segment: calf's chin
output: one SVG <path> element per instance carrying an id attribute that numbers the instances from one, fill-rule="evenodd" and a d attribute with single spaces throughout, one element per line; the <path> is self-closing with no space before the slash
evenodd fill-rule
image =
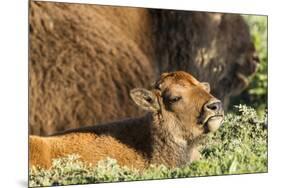
<path id="1" fill-rule="evenodd" d="M 209 119 L 206 123 L 205 127 L 206 127 L 208 132 L 214 132 L 218 130 L 221 125 L 223 121 L 223 116 L 219 116 L 217 117 L 213 117 L 209 118 Z"/>

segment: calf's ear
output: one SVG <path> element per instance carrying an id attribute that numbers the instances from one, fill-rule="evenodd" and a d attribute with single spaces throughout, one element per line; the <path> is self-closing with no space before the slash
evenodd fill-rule
<path id="1" fill-rule="evenodd" d="M 157 97 L 152 91 L 146 89 L 140 88 L 136 88 L 130 91 L 130 95 L 133 101 L 139 106 L 145 110 L 151 111 L 154 112 L 158 111 L 160 108 L 160 106 L 158 102 Z"/>
<path id="2" fill-rule="evenodd" d="M 206 91 L 209 92 L 210 92 L 210 84 L 207 82 L 201 82 L 201 84 Z"/>

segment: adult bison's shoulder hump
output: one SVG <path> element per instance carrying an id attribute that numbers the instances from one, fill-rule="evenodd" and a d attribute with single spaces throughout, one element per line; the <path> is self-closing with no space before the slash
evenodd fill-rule
<path id="1" fill-rule="evenodd" d="M 29 81 L 30 95 L 29 100 L 30 106 L 30 132 L 33 134 L 48 134 L 67 129 L 89 125 L 114 120 L 115 118 L 125 117 L 129 114 L 140 114 L 140 111 L 134 107 L 129 99 L 129 90 L 134 87 L 139 86 L 147 86 L 153 78 L 154 69 L 151 63 L 143 52 L 135 42 L 127 36 L 123 29 L 115 25 L 102 13 L 98 7 L 79 5 L 64 5 L 51 3 L 31 2 L 30 27 L 30 44 Z"/>

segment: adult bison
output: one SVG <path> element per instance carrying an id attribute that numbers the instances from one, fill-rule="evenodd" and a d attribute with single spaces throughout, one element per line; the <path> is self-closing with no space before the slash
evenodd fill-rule
<path id="1" fill-rule="evenodd" d="M 144 112 L 134 107 L 128 96 L 130 89 L 137 87 L 148 87 L 158 74 L 168 71 L 183 70 L 191 73 L 201 81 L 208 81 L 213 89 L 211 93 L 223 100 L 226 107 L 230 96 L 238 94 L 247 86 L 247 77 L 255 71 L 257 60 L 254 47 L 251 41 L 248 28 L 241 16 L 232 14 L 227 14 L 132 8 L 58 3 L 31 1 L 29 19 L 30 38 L 29 61 L 29 125 L 31 134 L 44 135 L 72 128 L 80 127 L 114 120 L 129 116 L 140 116 Z"/>

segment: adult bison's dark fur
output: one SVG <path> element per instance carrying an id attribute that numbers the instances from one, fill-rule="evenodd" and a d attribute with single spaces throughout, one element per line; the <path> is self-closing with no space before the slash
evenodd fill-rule
<path id="1" fill-rule="evenodd" d="M 249 29 L 240 15 L 179 11 L 86 5 L 39 2 L 31 2 L 29 20 L 30 24 L 29 77 L 29 125 L 31 134 L 44 135 L 67 129 L 111 121 L 129 116 L 137 116 L 144 113 L 133 105 L 129 98 L 129 90 L 135 87 L 147 87 L 162 72 L 178 70 L 184 70 L 190 72 L 201 81 L 208 81 L 213 89 L 212 93 L 223 100 L 226 106 L 230 96 L 238 94 L 247 86 L 247 77 L 255 71 L 257 60 L 254 47 L 250 39 Z"/>

